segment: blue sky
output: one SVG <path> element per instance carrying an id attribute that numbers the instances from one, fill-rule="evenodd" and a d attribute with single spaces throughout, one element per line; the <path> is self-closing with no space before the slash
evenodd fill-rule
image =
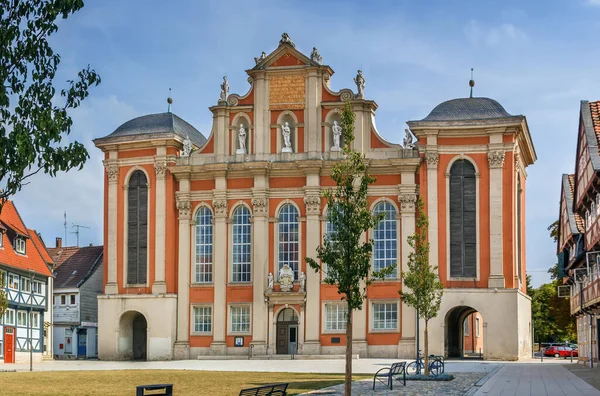
<path id="1" fill-rule="evenodd" d="M 509 113 L 526 115 L 538 157 L 537 163 L 528 169 L 526 223 L 528 269 L 537 285 L 548 280 L 544 271 L 556 261 L 554 245 L 545 228 L 558 217 L 561 173 L 573 173 L 580 100 L 599 100 L 597 33 L 600 23 L 600 0 L 505 1 L 259 1 L 196 1 L 87 0 L 85 8 L 62 23 L 50 42 L 62 58 L 56 84 L 74 77 L 78 70 L 89 64 L 101 74 L 102 82 L 73 114 L 74 126 L 70 139 L 86 144 L 91 157 L 83 170 L 51 177 L 38 174 L 14 199 L 27 226 L 38 229 L 49 247 L 54 245 L 54 237 L 64 236 L 63 211 L 68 211 L 68 245 L 75 244 L 72 223 L 89 226 L 81 231 L 79 245 L 102 244 L 103 173 L 101 152 L 93 146 L 91 139 L 109 134 L 122 123 L 139 115 L 166 111 L 168 91 L 172 87 L 173 111 L 208 136 L 213 118 L 207 107 L 216 104 L 223 74 L 228 76 L 232 93 L 244 94 L 248 89 L 246 70 L 254 66 L 253 58 L 276 48 L 282 32 L 287 31 L 299 50 L 309 54 L 314 45 L 335 73 L 331 81 L 332 89 L 355 88 L 352 78 L 361 67 L 366 79 L 365 96 L 378 102 L 377 127 L 386 140 L 401 143 L 406 121 L 424 118 L 435 105 L 449 99 L 468 96 L 470 67 L 475 68 L 475 95 L 496 98 Z"/>

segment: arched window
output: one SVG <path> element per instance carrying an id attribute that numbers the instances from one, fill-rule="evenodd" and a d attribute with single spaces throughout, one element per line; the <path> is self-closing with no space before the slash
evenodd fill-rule
<path id="1" fill-rule="evenodd" d="M 375 207 L 373 211 L 374 215 L 381 213 L 385 213 L 385 218 L 379 222 L 377 226 L 373 231 L 373 265 L 374 271 L 379 271 L 397 263 L 397 239 L 396 212 L 394 206 L 388 202 L 380 202 Z M 385 276 L 388 278 L 396 278 L 397 268 L 392 274 Z"/>
<path id="2" fill-rule="evenodd" d="M 329 242 L 334 242 L 335 240 L 336 231 L 334 226 L 332 222 L 331 221 L 331 211 L 335 210 L 335 206 L 331 206 L 331 208 L 328 208 L 326 216 L 326 220 L 325 231 L 324 239 L 331 241 Z M 328 277 L 327 276 L 327 267 L 325 263 L 323 263 L 323 270 L 324 278 Z"/>
<path id="3" fill-rule="evenodd" d="M 458 160 L 451 166 L 450 174 L 450 277 L 476 277 L 477 273 L 476 262 L 476 184 L 475 169 L 472 163 L 466 160 Z"/>
<path id="4" fill-rule="evenodd" d="M 298 211 L 294 205 L 286 204 L 279 209 L 278 224 L 278 236 L 279 270 L 286 264 L 294 270 L 294 279 L 298 281 L 299 253 L 299 232 Z"/>
<path id="5" fill-rule="evenodd" d="M 127 192 L 128 202 L 127 247 L 127 284 L 145 284 L 147 281 L 147 229 L 148 207 L 148 192 L 147 179 L 145 174 L 142 170 L 137 170 L 132 173 L 130 178 Z"/>
<path id="6" fill-rule="evenodd" d="M 232 282 L 251 282 L 251 235 L 250 212 L 248 208 L 244 206 L 240 206 L 233 212 L 232 237 L 233 238 L 232 245 L 233 250 L 232 263 Z"/>
<path id="7" fill-rule="evenodd" d="M 201 207 L 196 214 L 196 238 L 195 283 L 208 283 L 212 282 L 213 243 L 213 227 L 212 223 L 213 217 L 211 210 L 207 207 Z"/>

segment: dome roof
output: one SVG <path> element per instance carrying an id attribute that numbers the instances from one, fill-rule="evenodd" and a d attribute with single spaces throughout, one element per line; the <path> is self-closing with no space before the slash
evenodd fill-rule
<path id="1" fill-rule="evenodd" d="M 191 125 L 173 113 L 168 112 L 164 113 L 146 115 L 135 118 L 126 122 L 105 138 L 114 138 L 126 136 L 134 136 L 167 133 L 173 133 L 184 139 L 187 135 L 194 145 L 201 147 L 207 140 L 204 135 Z"/>
<path id="2" fill-rule="evenodd" d="M 476 120 L 494 119 L 499 118 L 513 117 L 513 115 L 509 114 L 498 102 L 489 98 L 480 97 L 476 98 L 462 98 L 449 100 L 437 105 L 423 121 L 453 121 Z"/>

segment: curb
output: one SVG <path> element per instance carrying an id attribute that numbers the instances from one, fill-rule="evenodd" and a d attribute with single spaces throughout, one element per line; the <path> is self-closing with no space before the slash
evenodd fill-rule
<path id="1" fill-rule="evenodd" d="M 470 388 L 467 391 L 464 395 L 465 396 L 472 396 L 490 379 L 504 366 L 504 364 L 500 364 L 500 365 L 491 371 L 486 375 L 478 381 Z"/>

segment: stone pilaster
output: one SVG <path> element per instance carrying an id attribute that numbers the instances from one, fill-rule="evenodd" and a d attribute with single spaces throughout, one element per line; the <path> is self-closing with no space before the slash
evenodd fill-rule
<path id="1" fill-rule="evenodd" d="M 213 242 L 214 246 L 221 246 L 222 248 L 213 249 L 213 279 L 214 291 L 213 314 L 213 340 L 211 344 L 211 354 L 218 355 L 226 355 L 226 320 L 227 310 L 226 291 L 227 279 L 226 274 L 227 264 L 226 246 L 228 246 L 227 235 L 227 226 L 228 206 L 226 196 L 226 191 L 214 193 L 213 205 L 214 213 L 214 227 Z"/>
<path id="2" fill-rule="evenodd" d="M 398 200 L 400 206 L 401 228 L 402 241 L 401 250 L 401 268 L 403 272 L 408 270 L 409 255 L 412 250 L 408 243 L 407 237 L 414 234 L 416 228 L 415 217 L 417 197 L 415 184 L 401 185 Z M 402 337 L 398 346 L 398 358 L 411 358 L 415 356 L 416 348 L 416 312 L 414 308 L 402 303 L 401 306 L 401 331 Z M 402 279 L 402 288 L 406 287 Z"/>
<path id="3" fill-rule="evenodd" d="M 117 218 L 119 167 L 116 162 L 116 153 L 110 153 L 108 157 L 115 157 L 104 161 L 106 172 L 108 179 L 108 235 L 107 248 L 108 258 L 107 263 L 108 267 L 107 272 L 107 282 L 105 288 L 105 294 L 118 294 L 117 275 Z"/>
<path id="4" fill-rule="evenodd" d="M 156 180 L 156 191 L 155 196 L 156 200 L 155 243 L 155 278 L 152 288 L 152 294 L 162 294 L 166 293 L 165 271 L 165 254 L 166 232 L 166 181 L 167 163 L 165 159 L 156 159 L 154 165 Z M 157 149 L 163 151 L 166 155 L 166 148 L 162 147 Z"/>
<path id="5" fill-rule="evenodd" d="M 312 355 L 317 355 L 321 353 L 320 334 L 320 320 L 313 320 L 320 317 L 320 294 L 321 272 L 316 272 L 307 265 L 306 272 L 306 302 L 305 309 L 306 313 L 305 317 L 309 319 L 306 324 L 305 340 L 303 348 L 303 354 Z M 306 211 L 306 255 L 316 260 L 317 249 L 321 242 L 321 223 L 320 219 L 321 211 L 321 202 L 318 173 L 307 176 L 307 183 L 308 187 L 305 188 L 304 202 Z"/>
<path id="6" fill-rule="evenodd" d="M 435 152 L 426 152 L 425 157 L 427 168 L 427 212 L 429 224 L 428 233 L 428 239 L 430 244 L 429 261 L 432 266 L 438 266 L 439 262 L 438 241 L 438 190 L 437 186 L 438 178 L 438 173 L 439 153 Z"/>
<path id="7" fill-rule="evenodd" d="M 490 274 L 488 284 L 488 288 L 505 288 L 505 280 L 503 272 L 502 220 L 502 174 L 505 156 L 504 150 L 491 150 L 487 153 L 490 171 L 490 210 L 489 214 L 490 218 Z"/>
<path id="8" fill-rule="evenodd" d="M 176 203 L 178 211 L 179 233 L 178 272 L 177 329 L 177 338 L 174 348 L 174 357 L 176 360 L 189 359 L 189 333 L 190 329 L 189 316 L 190 302 L 189 304 L 190 268 L 190 217 L 191 213 L 190 190 L 190 179 L 180 178 L 180 190 L 177 194 L 176 199 Z"/>

